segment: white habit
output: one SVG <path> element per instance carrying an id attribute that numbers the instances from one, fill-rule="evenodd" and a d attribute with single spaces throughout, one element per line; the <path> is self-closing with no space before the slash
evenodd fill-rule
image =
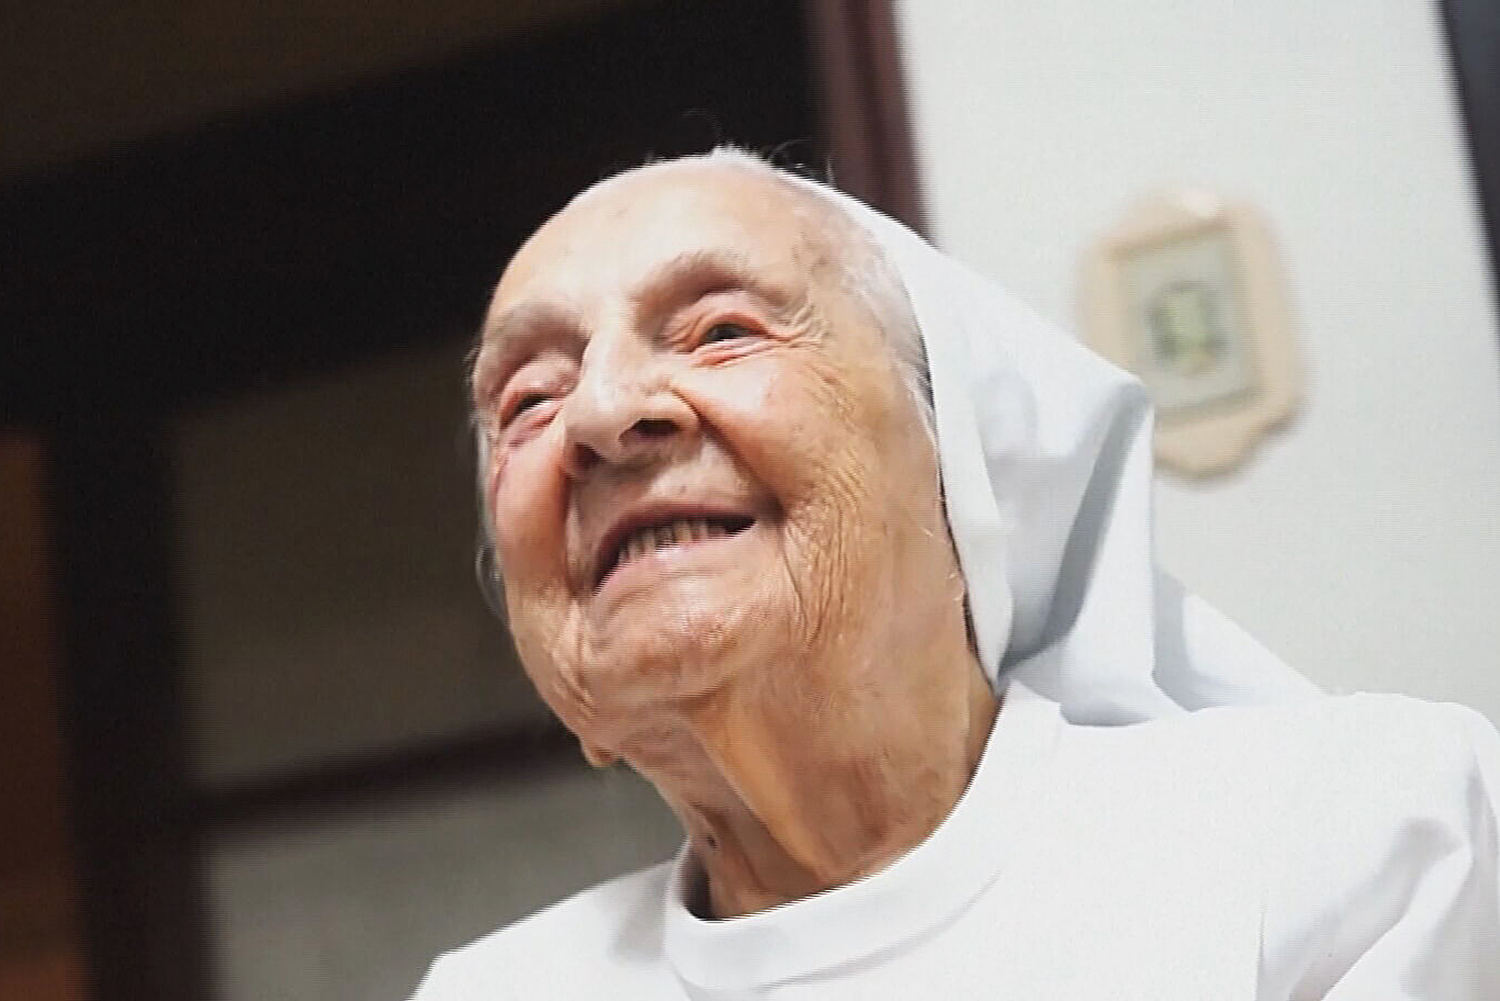
<path id="1" fill-rule="evenodd" d="M 928 838 L 884 871 L 852 884 L 745 917 L 707 922 L 689 911 L 703 880 L 692 855 L 594 888 L 437 961 L 417 1001 L 500 1001 L 504 999 L 1026 999 L 1192 1001 L 1500 1000 L 1500 882 L 1495 813 L 1500 796 L 1500 735 L 1474 711 L 1391 696 L 1328 697 L 1155 566 L 1151 535 L 1152 411 L 1145 389 L 894 220 L 813 181 L 787 179 L 849 215 L 874 241 L 906 291 L 927 364 L 947 518 L 964 578 L 980 664 L 1005 701 L 978 769 L 953 812 Z"/>
<path id="2" fill-rule="evenodd" d="M 691 855 L 606 883 L 439 959 L 413 1001 L 774 999 L 1065 998 L 1074 1001 L 1240 1001 L 1424 999 L 1463 1001 L 1500 998 L 1500 880 L 1496 834 L 1500 781 L 1500 734 L 1473 710 L 1384 695 L 1321 698 L 1285 706 L 1210 709 L 1125 727 L 1071 725 L 1056 704 L 1012 683 L 979 767 L 956 809 L 930 837 L 887 869 L 859 882 L 750 916 L 707 922 L 688 911 L 701 878 Z"/>

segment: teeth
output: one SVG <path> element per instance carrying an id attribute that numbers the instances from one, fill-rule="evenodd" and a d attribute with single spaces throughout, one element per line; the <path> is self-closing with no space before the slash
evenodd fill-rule
<path id="1" fill-rule="evenodd" d="M 630 534 L 621 544 L 617 565 L 626 563 L 657 549 L 693 541 L 699 541 L 726 536 L 729 532 L 721 525 L 701 518 L 677 520 L 665 525 L 642 528 Z"/>

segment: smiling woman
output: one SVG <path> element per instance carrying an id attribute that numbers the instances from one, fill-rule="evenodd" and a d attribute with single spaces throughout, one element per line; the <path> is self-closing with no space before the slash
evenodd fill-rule
<path id="1" fill-rule="evenodd" d="M 945 531 L 930 438 L 904 386 L 881 323 L 846 286 L 842 257 L 816 227 L 808 196 L 742 164 L 726 186 L 724 166 L 688 162 L 625 176 L 582 197 L 523 246 L 499 284 L 474 374 L 475 403 L 486 438 L 482 485 L 518 650 L 540 692 L 598 762 L 622 757 L 663 789 L 717 876 L 708 883 L 716 914 L 744 914 L 874 872 L 937 823 L 959 794 L 989 727 L 995 697 L 969 662 L 960 582 Z M 874 721 L 873 695 L 899 699 L 922 725 L 855 755 L 836 719 Z M 897 583 L 916 578 L 949 582 L 898 606 Z M 915 796 L 902 756 L 943 777 Z M 948 685 L 909 665 L 928 655 L 953 665 Z M 726 761 L 756 758 L 754 774 L 725 776 Z M 956 713 L 972 722 L 959 730 L 924 723 Z"/>
<path id="2" fill-rule="evenodd" d="M 1154 568 L 1150 540 L 1150 411 L 1141 387 L 894 223 L 845 197 L 729 150 L 631 171 L 588 190 L 540 229 L 511 260 L 496 290 L 473 371 L 483 507 L 517 650 L 536 688 L 596 764 L 622 759 L 654 784 L 688 834 L 678 860 L 598 887 L 440 960 L 418 996 L 426 1001 L 503 997 L 880 997 L 1261 998 L 1378 996 L 1396 983 L 1432 985 L 1422 996 L 1486 997 L 1500 987 L 1496 816 L 1500 739 L 1476 713 L 1391 697 L 1328 698 Z"/>

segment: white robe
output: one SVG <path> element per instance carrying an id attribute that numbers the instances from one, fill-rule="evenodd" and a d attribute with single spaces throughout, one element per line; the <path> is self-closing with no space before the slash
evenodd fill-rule
<path id="1" fill-rule="evenodd" d="M 1120 728 L 1069 725 L 1054 704 L 1013 684 L 974 779 L 951 815 L 929 838 L 884 871 L 850 885 L 754 915 L 723 921 L 698 920 L 682 902 L 701 876 L 691 855 L 596 887 L 439 959 L 413 1001 L 499 1001 L 503 999 L 1041 999 L 1246 1000 L 1500 999 L 1500 862 L 1496 831 L 1500 784 L 1500 736 L 1482 716 L 1462 707 L 1377 695 L 1324 698 L 1289 706 L 1213 709 Z"/>

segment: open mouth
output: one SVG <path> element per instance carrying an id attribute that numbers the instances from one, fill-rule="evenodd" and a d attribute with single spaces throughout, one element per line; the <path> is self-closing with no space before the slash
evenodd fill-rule
<path id="1" fill-rule="evenodd" d="M 607 555 L 603 561 L 596 583 L 596 590 L 616 571 L 632 562 L 659 550 L 738 535 L 750 527 L 756 519 L 743 515 L 677 517 L 635 525 L 617 533 L 619 537 L 605 548 Z"/>

